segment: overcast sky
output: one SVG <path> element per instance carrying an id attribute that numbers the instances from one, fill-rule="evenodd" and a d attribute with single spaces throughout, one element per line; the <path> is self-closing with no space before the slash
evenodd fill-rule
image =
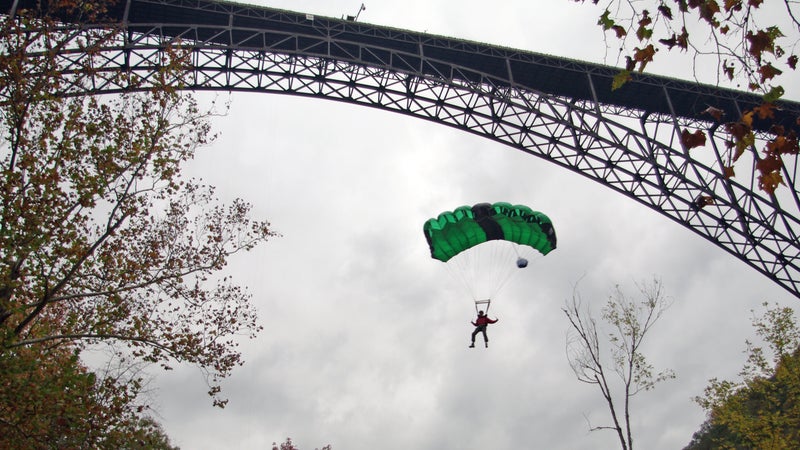
<path id="1" fill-rule="evenodd" d="M 798 300 L 724 251 L 652 211 L 583 177 L 511 148 L 456 130 L 398 114 L 333 102 L 263 94 L 235 94 L 229 116 L 214 121 L 222 136 L 193 161 L 191 171 L 217 187 L 222 198 L 242 197 L 254 204 L 254 216 L 268 219 L 283 236 L 233 260 L 228 270 L 252 292 L 265 328 L 258 338 L 241 344 L 246 362 L 222 386 L 230 402 L 223 411 L 212 407 L 200 371 L 188 366 L 166 373 L 154 371 L 159 416 L 174 444 L 184 449 L 259 449 L 290 436 L 304 450 L 331 444 L 337 450 L 412 449 L 592 449 L 617 447 L 616 435 L 609 431 L 589 432 L 589 426 L 609 425 L 609 415 L 597 388 L 576 381 L 563 351 L 569 326 L 561 309 L 576 283 L 585 301 L 599 309 L 616 283 L 635 294 L 634 282 L 660 277 L 674 303 L 648 337 L 644 352 L 657 369 L 672 368 L 678 377 L 634 398 L 633 407 L 636 447 L 655 450 L 682 448 L 704 420 L 703 411 L 692 401 L 713 377 L 734 378 L 744 362 L 745 339 L 753 336 L 750 311 L 765 301 L 796 307 Z M 535 261 L 512 281 L 492 305 L 491 315 L 501 319 L 489 329 L 491 348 L 467 349 L 475 305 L 439 262 L 431 259 L 421 229 L 427 219 L 453 207 L 487 201 L 521 202 L 551 217 L 559 238 L 557 251 Z M 595 62 L 608 62 L 594 8 L 569 1 L 371 0 L 359 21 L 507 46 Z M 336 0 L 272 0 L 268 6 L 333 17 L 357 13 L 360 2 Z"/>

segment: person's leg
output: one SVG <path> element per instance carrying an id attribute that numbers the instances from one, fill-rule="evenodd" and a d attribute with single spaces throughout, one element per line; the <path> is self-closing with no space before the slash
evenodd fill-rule
<path id="1" fill-rule="evenodd" d="M 485 344 L 485 345 L 488 349 L 488 338 L 486 330 L 486 327 L 483 328 L 482 332 Z"/>
<path id="2" fill-rule="evenodd" d="M 476 327 L 474 331 L 472 332 L 471 337 L 471 343 L 470 347 L 474 347 L 475 338 L 478 333 L 479 333 L 480 329 L 480 327 Z"/>

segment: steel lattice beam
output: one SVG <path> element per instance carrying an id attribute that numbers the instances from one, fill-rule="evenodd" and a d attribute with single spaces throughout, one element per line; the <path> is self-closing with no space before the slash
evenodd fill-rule
<path id="1" fill-rule="evenodd" d="M 724 142 L 730 138 L 701 112 L 711 105 L 734 117 L 761 100 L 746 93 L 653 76 L 637 76 L 620 91 L 610 91 L 610 81 L 618 69 L 499 47 L 328 18 L 224 2 L 197 0 L 126 0 L 110 13 L 118 33 L 109 24 L 69 29 L 77 39 L 90 30 L 109 29 L 110 43 L 99 52 L 84 53 L 76 43 L 59 54 L 64 73 L 86 73 L 80 69 L 91 65 L 93 78 L 75 77 L 65 93 L 73 95 L 126 91 L 148 85 L 131 86 L 119 73 L 131 73 L 146 81 L 158 72 L 166 46 L 179 45 L 191 51 L 191 71 L 178 82 L 185 89 L 277 93 L 330 99 L 393 111 L 450 126 L 500 142 L 583 175 L 641 203 L 701 235 L 800 297 L 800 200 L 795 184 L 798 173 L 798 160 L 785 161 L 784 185 L 774 197 L 759 191 L 753 169 L 758 157 L 755 147 L 736 164 L 741 178 L 727 179 L 721 170 L 732 158 Z M 681 130 L 702 130 L 707 136 L 707 146 L 689 151 L 681 146 Z M 800 113 L 800 103 L 784 102 L 778 120 L 789 126 Z M 0 9 L 12 13 L 32 2 L 27 0 L 0 0 Z M 762 132 L 757 145 L 771 138 Z M 714 203 L 697 202 L 703 196 Z"/>

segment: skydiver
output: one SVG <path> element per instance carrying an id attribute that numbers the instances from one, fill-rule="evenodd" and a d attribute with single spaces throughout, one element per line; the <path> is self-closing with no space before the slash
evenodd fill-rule
<path id="1" fill-rule="evenodd" d="M 475 338 L 478 333 L 482 333 L 485 343 L 486 348 L 488 348 L 488 339 L 486 331 L 488 324 L 496 323 L 500 319 L 489 319 L 482 310 L 478 312 L 478 318 L 473 322 L 470 323 L 476 327 L 471 336 L 471 343 L 469 348 L 474 348 L 475 344 Z"/>

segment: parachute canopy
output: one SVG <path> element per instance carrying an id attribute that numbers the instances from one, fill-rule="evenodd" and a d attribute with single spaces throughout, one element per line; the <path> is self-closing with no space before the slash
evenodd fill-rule
<path id="1" fill-rule="evenodd" d="M 425 223 L 423 229 L 433 258 L 445 262 L 461 252 L 488 241 L 503 240 L 534 248 L 544 255 L 556 248 L 556 234 L 550 219 L 542 213 L 523 205 L 514 205 L 504 202 L 493 203 L 482 203 L 471 206 L 462 206 L 452 211 L 443 212 L 436 218 L 432 218 Z"/>

